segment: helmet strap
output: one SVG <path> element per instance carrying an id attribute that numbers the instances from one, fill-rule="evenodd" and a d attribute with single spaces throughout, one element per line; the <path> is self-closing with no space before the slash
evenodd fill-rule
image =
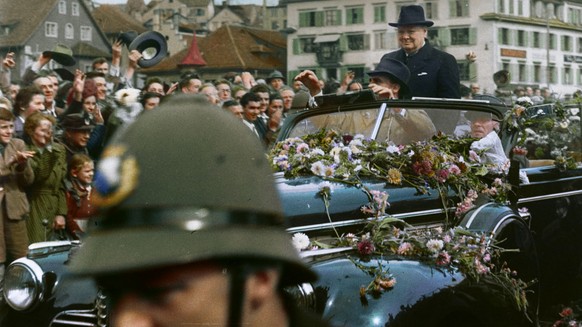
<path id="1" fill-rule="evenodd" d="M 245 264 L 236 264 L 229 267 L 230 283 L 230 296 L 228 318 L 228 326 L 235 327 L 242 327 L 242 320 L 245 295 L 245 286 L 247 277 L 251 270 L 249 266 Z"/>

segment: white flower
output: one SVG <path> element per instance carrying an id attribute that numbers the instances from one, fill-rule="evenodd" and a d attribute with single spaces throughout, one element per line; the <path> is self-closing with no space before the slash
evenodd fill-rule
<path id="1" fill-rule="evenodd" d="M 389 145 L 386 150 L 388 153 L 395 154 L 400 154 L 400 150 L 399 147 L 398 147 L 394 145 Z"/>
<path id="2" fill-rule="evenodd" d="M 560 122 L 559 125 L 561 128 L 566 129 L 568 128 L 569 124 L 568 120 L 564 120 Z"/>
<path id="3" fill-rule="evenodd" d="M 325 174 L 325 166 L 322 161 L 317 161 L 311 165 L 311 170 L 314 175 L 319 176 L 324 176 Z"/>
<path id="4" fill-rule="evenodd" d="M 311 155 L 318 155 L 323 156 L 325 154 L 324 151 L 319 148 L 318 148 L 311 150 Z"/>
<path id="5" fill-rule="evenodd" d="M 325 167 L 324 168 L 324 175 L 322 176 L 329 177 L 333 177 L 335 173 L 335 169 L 331 166 L 327 166 Z"/>
<path id="6" fill-rule="evenodd" d="M 309 248 L 310 242 L 309 238 L 306 234 L 302 233 L 295 233 L 292 238 L 292 243 L 295 248 L 299 251 Z"/>
<path id="7" fill-rule="evenodd" d="M 426 246 L 431 252 L 436 253 L 437 253 L 443 248 L 444 244 L 442 240 L 430 239 L 431 240 L 427 241 Z"/>

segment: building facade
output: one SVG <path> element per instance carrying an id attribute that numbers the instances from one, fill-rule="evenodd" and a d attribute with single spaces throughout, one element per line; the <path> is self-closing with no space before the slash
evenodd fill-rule
<path id="1" fill-rule="evenodd" d="M 66 67 L 70 70 L 77 68 L 85 70 L 89 67 L 94 59 L 101 56 L 110 57 L 110 45 L 107 39 L 94 20 L 85 2 L 77 0 L 45 0 L 41 1 L 31 0 L 0 0 L 0 51 L 0 56 L 4 57 L 9 52 L 15 52 L 16 67 L 12 72 L 12 80 L 18 82 L 27 67 L 33 64 L 43 51 L 50 50 L 58 43 L 66 45 L 73 50 L 73 54 L 77 61 L 75 67 Z M 50 61 L 47 68 L 53 69 L 61 66 L 54 61 Z"/>
<path id="2" fill-rule="evenodd" d="M 397 49 L 396 29 L 389 26 L 388 22 L 397 22 L 401 6 L 416 4 L 424 7 L 427 18 L 435 22 L 428 32 L 429 42 L 455 56 L 459 65 L 462 83 L 467 85 L 473 82 L 479 83 L 484 92 L 493 93 L 497 86 L 493 78 L 493 73 L 506 69 L 510 74 L 510 89 L 519 86 L 548 87 L 559 96 L 563 97 L 576 91 L 582 80 L 582 1 L 522 0 L 441 0 L 372 2 L 364 0 L 334 0 L 316 1 L 286 0 L 288 30 L 292 31 L 288 39 L 288 74 L 289 80 L 303 69 L 313 69 L 321 78 L 340 80 L 346 71 L 353 70 L 360 79 L 367 79 L 365 72 L 374 68 L 383 54 Z M 467 58 L 468 51 L 473 51 L 478 55 L 474 62 Z"/>

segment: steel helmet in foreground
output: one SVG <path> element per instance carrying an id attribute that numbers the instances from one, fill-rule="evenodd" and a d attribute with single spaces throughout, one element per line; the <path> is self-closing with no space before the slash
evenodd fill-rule
<path id="1" fill-rule="evenodd" d="M 119 136 L 105 149 L 97 167 L 95 186 L 98 194 L 91 200 L 100 208 L 102 218 L 95 219 L 82 247 L 72 260 L 71 269 L 74 273 L 86 275 L 105 275 L 215 259 L 243 258 L 277 261 L 284 265 L 281 283 L 288 284 L 314 280 L 316 275 L 303 264 L 284 229 L 282 210 L 271 172 L 264 153 L 264 149 L 254 134 L 232 115 L 210 106 L 205 98 L 175 96 L 154 111 L 145 113 Z"/>

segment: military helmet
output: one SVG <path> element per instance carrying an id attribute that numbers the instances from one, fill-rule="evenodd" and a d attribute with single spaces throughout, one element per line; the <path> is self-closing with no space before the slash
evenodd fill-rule
<path id="1" fill-rule="evenodd" d="M 271 171 L 261 144 L 254 134 L 235 117 L 211 106 L 204 97 L 174 96 L 154 111 L 145 113 L 111 142 L 105 149 L 97 167 L 95 182 L 96 195 L 92 195 L 93 204 L 99 207 L 101 218 L 95 219 L 79 252 L 72 259 L 71 270 L 78 274 L 100 276 L 208 260 L 255 259 L 280 262 L 284 266 L 281 283 L 287 284 L 314 280 L 316 275 L 303 264 L 291 242 L 289 234 L 284 230 L 282 209 Z"/>

